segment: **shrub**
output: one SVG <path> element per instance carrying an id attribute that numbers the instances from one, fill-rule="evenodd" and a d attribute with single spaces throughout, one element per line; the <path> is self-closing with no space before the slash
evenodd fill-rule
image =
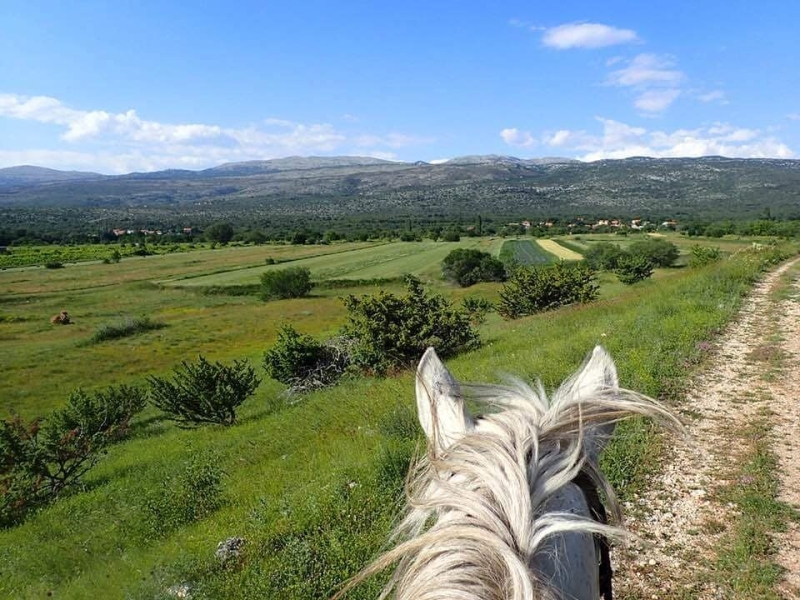
<path id="1" fill-rule="evenodd" d="M 645 258 L 655 267 L 668 267 L 672 265 L 679 256 L 679 250 L 675 244 L 666 240 L 650 238 L 646 240 L 635 242 L 628 247 L 628 253 L 635 256 L 641 256 Z"/>
<path id="2" fill-rule="evenodd" d="M 247 360 L 234 360 L 233 365 L 227 366 L 218 362 L 210 363 L 201 355 L 196 363 L 183 362 L 173 370 L 173 381 L 153 376 L 147 377 L 151 386 L 150 397 L 153 404 L 166 413 L 181 426 L 195 426 L 202 423 L 212 423 L 230 425 L 236 422 L 236 410 L 255 390 L 260 382 Z"/>
<path id="3" fill-rule="evenodd" d="M 495 309 L 494 304 L 490 301 L 484 298 L 475 296 L 466 296 L 462 301 L 462 306 L 465 312 L 469 315 L 470 321 L 474 325 L 478 325 L 484 322 L 487 314 Z"/>
<path id="4" fill-rule="evenodd" d="M 602 242 L 592 245 L 584 252 L 584 259 L 589 266 L 593 269 L 611 271 L 615 269 L 619 261 L 623 257 L 624 252 L 618 245 L 607 242 Z"/>
<path id="5" fill-rule="evenodd" d="M 129 432 L 131 419 L 145 408 L 146 396 L 144 389 L 134 386 L 121 385 L 117 387 L 111 386 L 103 390 L 89 393 L 80 388 L 72 392 L 65 407 L 53 413 L 49 421 L 57 423 L 60 430 L 69 430 L 80 429 L 104 434 L 109 442 L 119 440 Z"/>
<path id="6" fill-rule="evenodd" d="M 405 276 L 407 295 L 399 296 L 384 291 L 372 296 L 355 297 L 351 295 L 344 300 L 348 313 L 348 320 L 344 329 L 345 335 L 354 340 L 353 361 L 364 369 L 383 374 L 389 370 L 409 365 L 418 360 L 427 347 L 433 346 L 442 358 L 479 345 L 479 336 L 470 322 L 470 315 L 467 311 L 457 308 L 439 295 L 427 295 L 418 279 L 412 276 Z"/>
<path id="7" fill-rule="evenodd" d="M 598 297 L 599 288 L 595 282 L 594 272 L 583 263 L 571 264 L 563 262 L 544 267 L 530 268 L 520 267 L 515 270 L 500 292 L 501 299 L 497 311 L 506 318 L 514 318 L 552 309 L 568 304 L 590 302 Z"/>
<path id="8" fill-rule="evenodd" d="M 482 281 L 504 281 L 507 277 L 504 264 L 489 253 L 473 249 L 456 249 L 449 253 L 442 263 L 442 271 L 444 278 L 463 287 L 467 287 Z"/>
<path id="9" fill-rule="evenodd" d="M 442 237 L 443 241 L 448 242 L 460 242 L 460 232 L 456 230 L 449 230 L 444 233 Z"/>
<path id="10" fill-rule="evenodd" d="M 350 362 L 349 350 L 347 340 L 342 338 L 324 343 L 320 343 L 310 336 L 301 334 L 289 325 L 284 325 L 279 332 L 275 345 L 264 354 L 264 367 L 269 376 L 289 386 L 292 391 L 304 391 L 323 387 L 335 383 L 346 370 Z"/>
<path id="11" fill-rule="evenodd" d="M 130 336 L 165 327 L 165 324 L 151 320 L 147 317 L 133 318 L 129 317 L 120 322 L 101 325 L 95 332 L 89 340 L 93 343 L 99 343 L 104 341 L 117 339 Z"/>
<path id="12" fill-rule="evenodd" d="M 704 266 L 720 260 L 722 255 L 721 251 L 719 247 L 713 247 L 701 246 L 696 244 L 691 247 L 691 255 L 689 261 L 689 266 L 694 268 Z"/>
<path id="13" fill-rule="evenodd" d="M 65 265 L 62 262 L 53 260 L 54 261 L 49 261 L 44 264 L 45 268 L 50 269 L 57 269 L 64 268 Z"/>
<path id="14" fill-rule="evenodd" d="M 653 274 L 653 266 L 648 259 L 641 255 L 626 255 L 620 258 L 614 271 L 618 278 L 623 284 L 630 285 L 648 278 Z"/>
<path id="15" fill-rule="evenodd" d="M 109 444 L 119 439 L 127 433 L 131 418 L 144 407 L 144 394 L 140 388 L 121 386 L 90 394 L 78 389 L 70 395 L 67 406 L 55 412 L 43 422 L 39 419 L 25 423 L 18 415 L 0 422 L 0 528 L 20 522 L 28 512 L 58 497 L 63 491 L 80 483 L 82 476 L 96 464 L 102 450 Z"/>
<path id="16" fill-rule="evenodd" d="M 276 299 L 298 298 L 308 295 L 312 288 L 310 269 L 302 267 L 290 267 L 285 269 L 269 271 L 261 275 L 261 288 L 260 295 L 262 299 L 266 301 Z"/>

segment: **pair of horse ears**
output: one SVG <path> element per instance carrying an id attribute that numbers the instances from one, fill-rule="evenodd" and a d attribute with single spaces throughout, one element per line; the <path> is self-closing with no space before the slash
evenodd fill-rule
<path id="1" fill-rule="evenodd" d="M 429 441 L 435 451 L 446 449 L 455 441 L 474 428 L 475 422 L 466 407 L 457 381 L 437 356 L 433 348 L 428 348 L 420 361 L 416 376 L 416 396 L 419 421 Z M 605 390 L 618 388 L 618 378 L 616 368 L 612 359 L 605 349 L 598 345 L 587 358 L 582 366 L 562 387 L 577 400 L 582 397 L 589 398 Z"/>

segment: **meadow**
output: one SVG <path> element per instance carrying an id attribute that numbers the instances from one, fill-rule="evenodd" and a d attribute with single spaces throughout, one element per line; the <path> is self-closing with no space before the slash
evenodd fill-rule
<path id="1" fill-rule="evenodd" d="M 286 397 L 282 385 L 265 378 L 255 395 L 243 405 L 237 426 L 180 430 L 150 407 L 135 421 L 132 438 L 114 446 L 85 479 L 85 487 L 30 516 L 23 524 L 0 532 L 0 597 L 17 598 L 169 598 L 171 586 L 188 584 L 194 598 L 325 598 L 380 550 L 396 515 L 405 473 L 420 438 L 414 415 L 413 375 L 408 372 L 385 378 L 358 377 L 304 396 Z M 333 335 L 346 319 L 340 296 L 401 289 L 398 283 L 362 285 L 363 280 L 387 279 L 410 271 L 420 276 L 428 288 L 455 300 L 471 294 L 495 300 L 500 284 L 480 284 L 464 291 L 441 280 L 439 262 L 454 247 L 478 247 L 499 255 L 504 241 L 474 238 L 457 243 L 410 243 L 228 248 L 128 259 L 114 265 L 84 263 L 57 270 L 21 269 L 0 272 L 0 385 L 3 417 L 15 411 L 31 419 L 64 404 L 68 390 L 140 382 L 149 374 L 165 375 L 182 360 L 202 355 L 211 360 L 249 359 L 257 365 L 274 340 L 281 322 L 321 339 Z M 682 386 L 691 370 L 701 363 L 707 344 L 732 316 L 764 266 L 759 253 L 746 252 L 701 269 L 660 269 L 652 279 L 628 287 L 603 274 L 600 301 L 512 321 L 491 314 L 481 329 L 482 347 L 447 363 L 457 377 L 467 381 L 497 381 L 504 371 L 530 380 L 540 376 L 549 389 L 574 370 L 596 342 L 605 345 L 616 359 L 623 385 L 680 406 Z M 310 298 L 264 303 L 255 297 L 203 293 L 207 287 L 257 282 L 267 257 L 309 266 L 316 281 L 352 280 L 352 287 L 316 288 Z M 658 456 L 659 439 L 645 422 L 635 421 L 621 428 L 604 462 L 623 498 L 631 498 Z M 129 337 L 88 344 L 97 329 L 126 317 L 148 317 L 164 326 Z M 246 539 L 242 556 L 234 565 L 222 565 L 213 556 L 218 543 L 234 535 Z M 62 310 L 68 310 L 76 324 L 54 327 L 48 318 Z M 357 589 L 353 598 L 375 598 L 379 580 Z M 198 488 L 198 472 L 217 474 L 217 486 Z M 200 514 L 190 502 L 211 495 L 217 502 Z M 750 246 L 750 240 L 725 240 L 728 253 Z M 723 247 L 716 239 L 701 243 Z"/>

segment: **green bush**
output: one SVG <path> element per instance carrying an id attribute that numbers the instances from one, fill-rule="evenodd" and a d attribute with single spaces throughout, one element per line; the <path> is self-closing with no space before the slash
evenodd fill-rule
<path id="1" fill-rule="evenodd" d="M 599 292 L 594 273 L 587 265 L 581 263 L 571 264 L 561 262 L 549 266 L 532 268 L 519 267 L 512 274 L 509 280 L 500 291 L 501 299 L 497 309 L 500 314 L 507 318 L 515 318 L 557 308 L 557 307 L 574 303 L 586 303 L 596 299 Z"/>
<path id="2" fill-rule="evenodd" d="M 54 260 L 53 261 L 49 261 L 44 264 L 45 268 L 50 269 L 57 269 L 64 268 L 65 265 L 62 262 Z"/>
<path id="3" fill-rule="evenodd" d="M 383 374 L 390 370 L 410 365 L 421 357 L 427 347 L 433 346 L 442 358 L 479 345 L 479 335 L 470 322 L 470 315 L 467 311 L 457 308 L 439 295 L 427 295 L 418 279 L 412 276 L 406 276 L 407 295 L 399 296 L 383 291 L 375 295 L 358 297 L 351 295 L 344 300 L 348 313 L 348 320 L 344 329 L 345 336 L 353 339 L 353 361 L 363 369 Z"/>
<path id="4" fill-rule="evenodd" d="M 351 360 L 344 340 L 337 340 L 324 344 L 307 335 L 299 334 L 291 325 L 284 325 L 280 330 L 275 345 L 264 354 L 264 368 L 270 377 L 288 385 L 294 391 L 302 391 L 324 387 L 335 383 L 345 371 Z"/>
<path id="5" fill-rule="evenodd" d="M 478 325 L 484 322 L 487 314 L 495 309 L 494 303 L 484 298 L 476 296 L 465 296 L 461 303 L 464 310 L 468 315 L 472 324 L 474 325 Z"/>
<path id="6" fill-rule="evenodd" d="M 442 262 L 442 271 L 444 278 L 463 287 L 467 287 L 482 281 L 504 281 L 507 277 L 504 264 L 489 253 L 473 249 L 456 249 L 449 253 Z"/>
<path id="7" fill-rule="evenodd" d="M 141 387 L 121 385 L 117 387 L 111 386 L 101 391 L 87 392 L 80 388 L 72 392 L 65 407 L 53 413 L 48 422 L 57 424 L 58 428 L 65 431 L 80 429 L 104 434 L 109 442 L 121 439 L 128 433 L 132 418 L 143 410 L 146 404 L 146 393 Z"/>
<path id="8" fill-rule="evenodd" d="M 644 257 L 655 267 L 668 267 L 672 265 L 679 256 L 679 250 L 675 244 L 663 239 L 651 238 L 646 240 L 636 242 L 630 245 L 627 250 L 630 255 Z"/>
<path id="9" fill-rule="evenodd" d="M 618 245 L 607 242 L 599 242 L 588 247 L 584 254 L 584 259 L 589 266 L 593 269 L 598 270 L 612 271 L 616 268 L 619 261 L 625 254 L 623 250 Z"/>
<path id="10" fill-rule="evenodd" d="M 620 258 L 614 271 L 620 282 L 627 285 L 631 285 L 648 278 L 653 274 L 653 266 L 647 258 L 641 255 L 630 255 L 626 254 Z"/>
<path id="11" fill-rule="evenodd" d="M 696 244 L 691 247 L 691 255 L 689 261 L 689 266 L 694 268 L 704 266 L 720 260 L 722 256 L 721 251 L 719 247 L 713 247 L 701 246 Z"/>
<path id="12" fill-rule="evenodd" d="M 191 427 L 204 423 L 231 425 L 236 422 L 236 410 L 255 390 L 260 382 L 247 360 L 234 360 L 233 365 L 227 366 L 218 362 L 210 363 L 201 355 L 196 363 L 183 362 L 173 370 L 173 381 L 149 375 L 148 380 L 151 386 L 150 394 L 151 402 L 181 426 Z"/>
<path id="13" fill-rule="evenodd" d="M 64 490 L 79 484 L 84 474 L 96 464 L 102 450 L 109 444 L 123 437 L 128 431 L 131 418 L 144 407 L 144 394 L 140 388 L 122 386 L 91 394 L 79 389 L 71 394 L 65 407 L 56 411 L 45 420 L 24 421 L 17 415 L 0 422 L 0 528 L 19 523 L 29 511 L 57 498 Z"/>
<path id="14" fill-rule="evenodd" d="M 165 324 L 159 322 L 153 321 L 148 317 L 140 317 L 136 318 L 128 317 L 120 322 L 101 325 L 95 332 L 89 340 L 93 343 L 99 343 L 105 341 L 123 338 L 165 327 Z"/>
<path id="15" fill-rule="evenodd" d="M 302 297 L 308 295 L 312 288 L 311 275 L 309 268 L 299 267 L 290 267 L 285 269 L 269 271 L 261 275 L 261 280 L 260 297 L 265 300 L 296 298 Z"/>

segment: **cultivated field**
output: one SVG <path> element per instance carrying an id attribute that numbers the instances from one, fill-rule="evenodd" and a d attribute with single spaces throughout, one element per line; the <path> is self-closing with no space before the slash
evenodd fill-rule
<path id="1" fill-rule="evenodd" d="M 322 281 L 334 279 L 363 280 L 395 278 L 407 273 L 423 276 L 437 277 L 441 269 L 440 265 L 445 256 L 455 248 L 475 248 L 491 252 L 495 251 L 503 241 L 484 238 L 467 238 L 459 242 L 399 242 L 363 248 L 351 248 L 347 245 L 330 246 L 339 249 L 323 255 L 294 260 L 292 266 L 309 268 L 313 280 Z M 161 284 L 191 287 L 204 287 L 257 284 L 261 273 L 283 268 L 287 265 L 265 265 L 228 270 L 203 276 L 182 277 L 160 280 Z"/>
<path id="2" fill-rule="evenodd" d="M 562 245 L 555 240 L 547 239 L 541 239 L 536 242 L 546 251 L 556 256 L 560 259 L 570 261 L 577 261 L 583 258 L 581 254 Z"/>
<path id="3" fill-rule="evenodd" d="M 523 239 L 507 240 L 501 248 L 499 258 L 505 262 L 509 262 L 524 265 L 545 265 L 554 262 L 558 259 L 556 255 L 545 250 L 536 240 Z"/>
<path id="4" fill-rule="evenodd" d="M 132 438 L 114 446 L 85 479 L 85 489 L 65 496 L 18 526 L 0 532 L 0 598 L 171 598 L 170 587 L 187 583 L 194 598 L 324 599 L 379 551 L 396 516 L 397 501 L 419 434 L 413 411 L 413 374 L 406 372 L 387 378 L 353 377 L 332 388 L 297 397 L 285 397 L 282 384 L 266 379 L 242 408 L 236 426 L 180 430 L 151 407 L 136 420 Z M 410 243 L 229 248 L 123 260 L 119 265 L 80 264 L 57 270 L 27 269 L 0 271 L 0 412 L 34 418 L 62 405 L 71 389 L 144 382 L 146 375 L 165 375 L 182 360 L 248 358 L 257 366 L 284 321 L 320 339 L 333 336 L 346 318 L 340 296 L 375 292 L 381 285 L 360 285 L 363 280 L 392 279 L 407 271 L 421 275 L 428 288 L 455 299 L 474 294 L 496 301 L 500 284 L 481 284 L 463 291 L 441 281 L 439 261 L 454 247 L 476 247 L 498 254 L 503 241 L 474 238 L 457 243 Z M 653 279 L 628 287 L 603 274 L 601 301 L 508 322 L 492 313 L 481 329 L 482 347 L 448 362 L 456 376 L 467 381 L 497 381 L 503 372 L 553 385 L 573 371 L 596 342 L 605 345 L 616 358 L 624 386 L 679 404 L 682 382 L 702 359 L 704 346 L 737 311 L 743 295 L 760 273 L 759 255 L 752 253 L 700 269 L 660 269 Z M 268 257 L 310 267 L 315 280 L 352 280 L 352 288 L 315 290 L 310 298 L 265 303 L 252 296 L 206 295 L 203 288 L 256 283 Z M 623 427 L 604 461 L 624 500 L 633 498 L 655 466 L 660 445 L 647 424 L 637 421 Z M 87 343 L 94 331 L 125 316 L 145 315 L 166 325 L 162 329 L 99 344 Z M 185 503 L 199 494 L 193 474 L 210 470 L 219 473 L 218 506 L 199 516 Z M 233 568 L 221 566 L 213 556 L 218 543 L 234 535 L 246 539 L 241 561 Z M 373 581 L 353 593 L 352 598 L 375 598 L 381 581 Z M 48 318 L 67 309 L 76 323 L 56 328 Z M 381 286 L 396 292 L 401 287 L 392 281 Z M 588 235 L 575 243 L 590 244 Z"/>

